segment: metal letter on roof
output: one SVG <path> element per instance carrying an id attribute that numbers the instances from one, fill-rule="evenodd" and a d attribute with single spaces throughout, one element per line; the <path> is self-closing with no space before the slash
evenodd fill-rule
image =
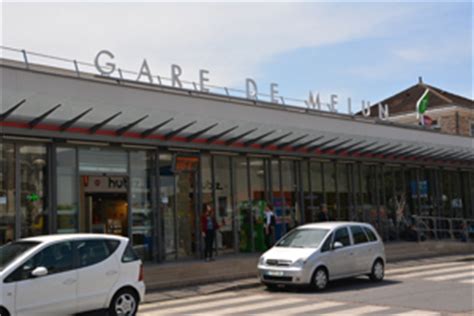
<path id="1" fill-rule="evenodd" d="M 140 80 L 142 76 L 146 76 L 149 82 L 149 83 L 153 84 L 153 77 L 152 75 L 146 59 L 144 59 L 139 71 L 136 81 L 140 81 Z"/>
<path id="2" fill-rule="evenodd" d="M 103 55 L 105 55 L 112 59 L 114 58 L 114 56 L 110 51 L 106 50 L 102 50 L 97 53 L 97 54 L 94 60 L 95 68 L 99 71 L 101 75 L 107 76 L 111 74 L 115 71 L 116 66 L 114 63 L 110 63 L 110 62 L 105 63 L 105 66 L 109 67 L 109 70 L 104 69 L 104 67 L 100 65 L 99 60 L 99 58 Z"/>
<path id="3" fill-rule="evenodd" d="M 179 80 L 179 76 L 182 74 L 182 70 L 180 66 L 175 64 L 171 65 L 171 76 L 172 86 L 175 87 L 182 88 L 182 84 L 180 78 Z"/>

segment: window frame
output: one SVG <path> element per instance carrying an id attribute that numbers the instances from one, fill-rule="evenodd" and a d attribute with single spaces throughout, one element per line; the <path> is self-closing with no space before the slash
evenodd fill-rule
<path id="1" fill-rule="evenodd" d="M 373 242 L 377 242 L 379 241 L 379 237 L 378 236 L 374 231 L 372 228 L 365 226 L 361 226 L 367 237 L 369 241 L 369 243 Z M 376 238 L 373 240 L 371 240 L 370 236 L 369 236 L 368 232 L 369 232 Z"/>
<path id="2" fill-rule="evenodd" d="M 353 245 L 362 245 L 370 242 L 370 240 L 368 236 L 363 227 L 364 226 L 358 225 L 351 225 L 349 231 L 350 229 L 352 237 L 353 243 Z M 365 235 L 365 241 L 363 242 L 356 242 L 355 233 L 354 235 L 353 229 L 357 229 L 358 227 L 362 233 L 364 237 Z"/>
<path id="3" fill-rule="evenodd" d="M 336 241 L 336 235 L 338 231 L 344 229 L 346 230 L 349 241 L 349 243 L 348 245 L 344 245 L 344 243 L 342 248 L 350 247 L 354 245 L 352 238 L 352 236 L 350 230 L 348 226 L 342 226 L 344 227 L 339 227 L 334 230 L 333 245 Z"/>
<path id="4" fill-rule="evenodd" d="M 74 246 L 74 240 L 69 240 L 65 241 L 63 240 L 46 245 L 31 255 L 18 265 L 16 269 L 9 274 L 4 280 L 4 283 L 9 283 L 20 282 L 34 279 L 37 277 L 31 276 L 31 272 L 35 269 L 42 266 L 40 265 L 34 267 L 28 271 L 29 276 L 21 279 L 14 278 L 14 275 L 26 264 L 31 260 L 32 260 L 42 252 L 50 248 L 58 245 L 62 243 L 70 243 L 72 248 L 72 265 L 70 269 L 52 273 L 48 268 L 48 274 L 40 278 L 46 278 L 52 275 L 60 274 L 62 273 L 69 272 L 78 268 L 78 258 L 77 253 Z"/>
<path id="5" fill-rule="evenodd" d="M 116 248 L 112 250 L 108 242 L 111 239 L 103 238 L 87 238 L 89 239 L 84 239 L 74 240 L 74 251 L 76 259 L 76 264 L 77 270 L 93 266 L 103 262 L 108 259 L 116 252 L 120 245 L 120 241 L 117 247 Z M 77 247 L 76 245 L 82 242 L 90 242 L 93 241 L 102 241 L 109 252 L 108 255 L 101 260 L 93 263 L 92 264 L 82 265 L 81 264 L 79 256 L 79 252 Z"/>

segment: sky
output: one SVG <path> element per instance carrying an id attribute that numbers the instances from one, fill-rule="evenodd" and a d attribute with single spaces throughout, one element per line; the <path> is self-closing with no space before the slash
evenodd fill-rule
<path id="1" fill-rule="evenodd" d="M 184 79 L 197 82 L 200 68 L 209 71 L 210 84 L 245 89 L 245 78 L 253 78 L 258 84 L 259 92 L 269 94 L 271 83 L 278 83 L 279 95 L 306 100 L 310 91 L 319 92 L 322 101 L 329 101 L 331 94 L 338 94 L 341 105 L 340 111 L 345 112 L 346 98 L 351 97 L 356 110 L 363 99 L 373 104 L 417 83 L 420 75 L 424 82 L 473 99 L 473 6 L 470 1 L 432 2 L 375 2 L 263 2 L 259 3 L 243 2 L 188 2 L 161 3 L 155 2 L 72 2 L 2 2 L 1 9 L 2 22 L 0 35 L 1 45 L 92 63 L 97 52 L 103 49 L 113 52 L 116 64 L 123 69 L 138 71 L 145 57 L 153 74 L 169 78 L 172 63 L 182 66 Z M 8 58 L 13 55 L 2 49 L 2 56 Z"/>

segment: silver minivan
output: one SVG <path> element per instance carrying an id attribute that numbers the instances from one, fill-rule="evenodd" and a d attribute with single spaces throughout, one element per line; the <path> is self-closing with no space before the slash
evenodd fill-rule
<path id="1" fill-rule="evenodd" d="M 312 285 L 318 290 L 323 290 L 329 281 L 362 275 L 366 275 L 376 282 L 384 279 L 385 255 L 383 242 L 375 230 L 370 224 L 354 222 L 325 222 L 323 223 L 307 224 L 294 229 L 284 236 L 270 249 L 261 256 L 258 263 L 258 271 L 261 282 L 271 289 L 281 284 L 293 285 Z"/>

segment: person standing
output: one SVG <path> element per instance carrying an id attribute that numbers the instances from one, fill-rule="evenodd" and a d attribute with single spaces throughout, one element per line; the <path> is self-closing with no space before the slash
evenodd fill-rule
<path id="1" fill-rule="evenodd" d="M 328 209 L 326 204 L 322 204 L 321 212 L 319 213 L 318 217 L 318 221 L 321 222 L 330 221 L 331 219 L 330 220 Z"/>
<path id="2" fill-rule="evenodd" d="M 206 203 L 203 208 L 204 212 L 201 218 L 201 233 L 205 240 L 205 247 L 204 252 L 206 261 L 214 260 L 213 256 L 214 242 L 217 229 L 218 231 L 218 226 L 216 218 L 214 212 L 210 204 Z"/>
<path id="3" fill-rule="evenodd" d="M 264 221 L 265 219 L 264 225 L 265 241 L 267 248 L 269 248 L 273 245 L 274 233 L 274 229 L 276 221 L 275 219 L 275 215 L 273 211 L 272 206 L 267 203 L 265 207 L 264 214 Z"/>

